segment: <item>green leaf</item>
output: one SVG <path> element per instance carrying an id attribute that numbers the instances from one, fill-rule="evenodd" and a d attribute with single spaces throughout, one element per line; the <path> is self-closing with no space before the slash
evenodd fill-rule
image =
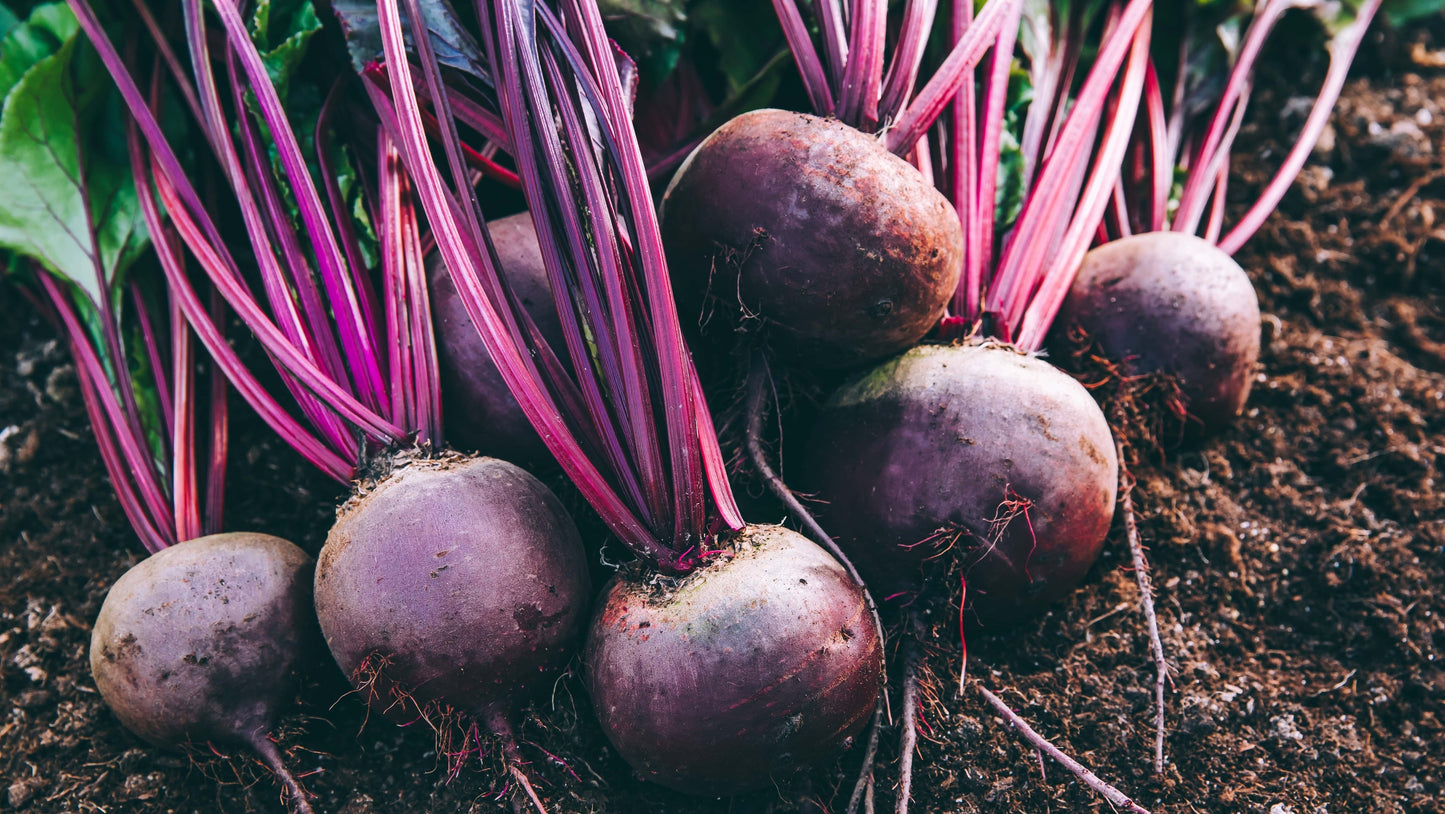
<path id="1" fill-rule="evenodd" d="M 125 150 L 124 131 L 117 123 L 124 120 L 118 96 L 98 59 L 74 28 L 59 49 L 35 62 L 10 88 L 0 115 L 0 187 L 7 191 L 0 199 L 0 246 L 36 259 L 51 272 L 74 283 L 94 301 L 113 286 L 146 245 L 146 236 Z M 53 26 L 55 6 L 39 8 L 26 25 L 32 32 L 64 30 Z M 18 28 L 6 42 L 7 46 L 21 33 Z"/>
<path id="2" fill-rule="evenodd" d="M 693 0 L 688 9 L 693 24 L 711 44 L 718 55 L 718 67 L 728 81 L 728 96 L 735 94 L 761 73 L 784 40 L 773 6 L 769 0 Z"/>
<path id="3" fill-rule="evenodd" d="M 306 55 L 309 42 L 322 28 L 311 0 L 260 0 L 252 18 L 252 39 L 255 43 L 280 98 L 285 99 L 291 82 Z"/>
<path id="4" fill-rule="evenodd" d="M 1024 181 L 1025 162 L 1020 140 L 1028 110 L 1034 99 L 1031 75 L 1015 60 L 1010 72 L 1005 108 L 1005 117 L 999 145 L 1000 153 L 996 179 L 995 198 L 995 232 L 1000 235 L 1010 229 L 1021 212 L 1025 196 Z"/>
<path id="5" fill-rule="evenodd" d="M 0 100 L 9 94 L 24 73 L 42 59 L 57 52 L 65 42 L 69 41 L 79 29 L 78 22 L 64 3 L 54 3 L 37 8 L 26 22 L 15 27 L 9 31 L 0 47 Z"/>
<path id="6" fill-rule="evenodd" d="M 16 27 L 21 24 L 21 21 L 12 10 L 3 5 L 0 5 L 0 38 L 7 36 Z"/>
<path id="7" fill-rule="evenodd" d="M 1381 12 L 1391 26 L 1399 27 L 1408 22 L 1435 14 L 1445 9 L 1445 0 L 1386 0 L 1381 7 Z"/>
<path id="8" fill-rule="evenodd" d="M 599 0 L 598 5 L 605 22 L 609 36 L 641 66 L 644 80 L 654 86 L 664 80 L 676 66 L 682 52 L 685 35 L 684 24 L 687 18 L 683 0 Z"/>
<path id="9" fill-rule="evenodd" d="M 429 35 L 429 41 L 438 63 L 462 71 L 490 84 L 490 77 L 485 66 L 486 58 L 448 0 L 421 0 L 420 7 Z M 341 27 L 354 68 L 360 74 L 371 63 L 384 62 L 380 29 L 375 0 L 331 0 L 330 6 Z M 401 13 L 404 34 L 411 52 L 411 28 L 404 4 Z"/>

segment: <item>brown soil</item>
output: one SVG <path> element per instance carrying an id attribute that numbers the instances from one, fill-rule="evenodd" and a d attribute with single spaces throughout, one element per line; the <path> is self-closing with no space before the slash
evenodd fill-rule
<path id="1" fill-rule="evenodd" d="M 1431 812 L 1441 810 L 1445 627 L 1434 591 L 1445 579 L 1445 276 L 1445 230 L 1435 223 L 1445 204 L 1445 34 L 1438 24 L 1373 41 L 1336 115 L 1334 131 L 1277 214 L 1239 257 L 1255 278 L 1266 317 L 1262 368 L 1243 421 L 1203 444 L 1139 468 L 1136 501 L 1155 571 L 1163 636 L 1172 668 L 1166 774 L 1151 776 L 1153 664 L 1120 529 L 1082 589 L 1041 618 L 1013 631 L 969 638 L 970 679 L 991 687 L 1049 738 L 1156 812 Z M 280 789 L 253 759 L 163 754 L 125 732 L 99 700 L 87 671 L 88 627 L 108 586 L 139 555 L 96 456 L 71 369 L 50 330 L 8 288 L 0 300 L 0 714 L 0 809 L 33 812 L 280 812 Z M 323 661 L 279 737 L 323 813 L 495 811 L 491 776 L 478 767 L 449 782 L 431 731 L 371 721 Z M 1107 811 L 1109 807 L 1052 763 L 1044 764 L 972 693 L 957 695 L 958 641 L 941 636 L 929 657 L 938 698 L 925 709 L 915 812 Z M 791 785 L 731 801 L 702 801 L 638 784 L 600 738 L 575 679 L 560 682 L 520 732 L 529 767 L 557 812 L 736 812 L 810 810 L 842 811 L 861 748 Z M 252 427 L 240 427 L 229 526 L 282 534 L 315 551 L 341 490 L 312 475 Z M 1279 135 L 1301 119 L 1292 88 L 1304 88 L 1294 54 L 1282 79 L 1264 82 L 1239 155 L 1247 159 L 1233 190 L 1241 199 L 1279 155 Z M 885 732 L 878 805 L 891 808 L 896 732 Z"/>

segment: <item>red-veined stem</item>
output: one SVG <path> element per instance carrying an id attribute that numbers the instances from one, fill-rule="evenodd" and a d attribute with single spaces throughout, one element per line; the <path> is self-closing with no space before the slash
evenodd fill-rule
<path id="1" fill-rule="evenodd" d="M 1332 39 L 1330 45 L 1330 62 L 1324 83 L 1299 137 L 1279 170 L 1256 201 L 1241 219 L 1218 244 L 1223 251 L 1232 255 L 1258 230 L 1283 197 L 1307 159 L 1328 123 L 1332 111 L 1346 80 L 1349 68 L 1370 24 L 1380 7 L 1381 0 L 1366 0 L 1357 13 L 1356 20 Z"/>
<path id="2" fill-rule="evenodd" d="M 610 287 L 625 288 L 632 301 L 643 297 L 633 273 L 641 271 L 641 287 L 657 292 L 655 269 L 662 264 L 660 237 L 647 192 L 638 207 L 637 186 L 647 190 L 640 152 L 630 128 L 630 114 L 599 17 L 595 31 L 587 22 L 584 9 L 569 3 L 568 18 L 588 35 L 575 49 L 560 25 L 550 22 L 546 6 L 536 6 L 541 21 L 548 24 L 551 44 L 568 59 L 581 104 L 590 105 L 598 117 L 598 130 L 606 146 L 600 158 L 629 179 L 627 192 L 614 200 L 602 190 L 589 163 L 599 157 L 589 149 L 592 142 L 579 117 L 569 114 L 570 89 L 555 70 L 548 91 L 538 80 L 536 59 L 553 66 L 552 51 L 543 45 L 539 29 L 511 28 L 516 34 L 516 64 L 528 85 L 528 96 L 535 107 L 527 118 L 558 108 L 571 149 L 589 162 L 579 175 L 579 189 L 607 250 L 597 253 L 603 278 Z M 704 470 L 694 438 L 696 426 L 687 375 L 691 371 L 668 289 L 667 298 L 635 332 L 618 323 L 592 322 L 592 331 L 608 334 L 613 351 L 628 343 L 636 353 L 641 350 L 635 336 L 650 344 L 659 374 L 671 473 L 664 477 L 660 467 L 648 466 L 642 473 L 645 490 L 662 496 L 671 495 L 672 545 L 675 550 L 693 546 L 706 535 Z M 560 142 L 543 137 L 537 143 L 554 180 L 536 200 L 569 194 L 563 163 L 566 159 Z M 642 434 L 629 439 L 643 461 L 650 460 L 659 444 L 654 441 L 655 422 L 638 428 Z M 619 224 L 624 222 L 637 231 L 638 244 L 630 247 L 630 263 L 604 262 L 629 246 Z M 651 395 L 632 392 L 623 404 L 631 415 L 651 412 Z M 663 519 L 652 523 L 656 535 L 668 534 Z M 628 128 L 625 136 L 616 132 L 619 121 Z M 621 137 L 631 141 L 631 151 L 620 146 Z M 664 266 L 660 283 L 671 286 Z M 522 11 L 518 7 L 506 6 L 503 14 Z M 605 220 L 595 217 L 600 210 L 610 213 Z M 513 128 L 527 121 L 511 119 Z M 586 256 L 573 251 L 574 262 Z M 618 305 L 631 311 L 629 301 Z M 558 206 L 565 216 L 568 206 Z"/>
<path id="3" fill-rule="evenodd" d="M 215 364 L 247 402 L 276 433 L 309 461 L 337 480 L 347 483 L 353 473 L 353 466 L 317 440 L 278 405 L 246 368 L 216 325 L 219 320 L 212 317 L 201 304 L 188 278 L 178 239 L 163 219 L 146 178 L 153 177 L 161 188 L 170 188 L 164 176 L 149 169 L 135 126 L 131 124 L 127 127 L 133 176 L 136 180 L 142 212 L 173 301 L 193 328 Z M 225 448 L 214 443 L 217 432 L 213 425 L 213 472 L 224 468 Z M 209 501 L 219 522 L 220 499 Z M 219 311 L 214 294 L 212 311 Z M 173 193 L 168 208 L 177 211 L 171 204 L 175 202 Z"/>
<path id="4" fill-rule="evenodd" d="M 577 419 L 588 424 L 601 443 L 606 465 L 626 502 L 656 537 L 669 538 L 682 516 L 675 513 L 671 490 L 661 474 L 658 446 L 647 441 L 639 449 L 637 431 L 651 434 L 651 421 L 639 422 L 651 406 L 640 402 L 636 375 L 624 382 L 622 370 L 640 350 L 635 341 L 625 350 L 618 339 L 634 335 L 630 328 L 618 329 L 616 320 L 629 320 L 631 306 L 621 300 L 627 293 L 603 282 L 620 268 L 617 246 L 605 212 L 612 214 L 612 202 L 600 201 L 595 188 L 576 190 L 568 178 L 588 179 L 594 167 L 589 149 L 579 149 L 575 158 L 563 158 L 562 137 L 578 130 L 578 115 L 561 118 L 562 131 L 545 130 L 534 134 L 520 129 L 512 134 L 519 167 L 535 170 L 521 175 L 538 234 L 562 234 L 563 240 L 541 240 L 542 254 L 553 292 L 568 292 L 556 298 L 568 351 L 586 407 Z M 493 51 L 505 59 L 503 103 L 504 119 L 526 121 L 533 115 L 554 118 L 566 115 L 566 109 L 533 111 L 527 107 L 529 100 L 545 100 L 557 89 L 556 76 L 550 89 L 540 58 L 523 61 L 533 51 L 513 37 L 521 21 L 517 16 L 501 17 L 515 10 L 509 6 L 499 10 L 496 26 L 511 38 L 494 43 Z M 609 380 L 625 395 L 613 403 L 607 396 Z M 607 139 L 608 133 L 598 121 L 598 134 Z M 586 203 L 576 199 L 579 192 L 592 200 Z M 583 314 L 592 315 L 590 326 Z"/>
<path id="5" fill-rule="evenodd" d="M 814 7 L 818 16 L 820 30 L 830 87 L 836 93 L 842 86 L 844 68 L 849 57 L 848 39 L 841 0 L 814 0 Z"/>
<path id="6" fill-rule="evenodd" d="M 724 472 L 709 473 L 702 461 L 722 457 L 714 427 L 701 421 L 707 410 L 677 314 L 656 212 L 652 204 L 640 148 L 614 71 L 606 70 L 599 59 L 595 64 L 612 111 L 611 122 L 620 132 L 612 152 L 620 159 L 630 224 L 635 228 L 635 239 L 652 316 L 653 340 L 657 348 L 668 414 L 669 436 L 682 442 L 673 444 L 672 453 L 675 474 L 696 468 L 699 491 L 695 506 L 703 507 L 703 491 L 710 493 L 721 520 L 732 529 L 740 529 L 744 524 Z M 581 20 L 581 41 L 596 54 L 608 41 L 598 9 L 592 4 L 570 0 Z"/>
<path id="7" fill-rule="evenodd" d="M 773 4 L 789 47 L 792 52 L 805 88 L 814 110 L 825 116 L 835 114 L 835 100 L 807 27 L 795 0 L 773 0 Z"/>
<path id="8" fill-rule="evenodd" d="M 1236 107 L 1242 107 L 1258 55 L 1274 26 L 1288 9 L 1302 6 L 1318 0 L 1259 0 L 1255 11 L 1224 89 L 1191 167 L 1199 170 L 1212 164 L 1231 121 L 1236 115 Z M 1197 224 L 1214 186 L 1215 172 L 1206 170 L 1201 172 L 1191 172 L 1185 182 L 1175 219 L 1175 230 L 1180 232 L 1179 223 Z M 1187 231 L 1195 231 L 1192 225 Z"/>
<path id="9" fill-rule="evenodd" d="M 154 372 L 154 381 L 160 406 L 162 411 L 162 420 L 165 426 L 173 426 L 175 407 L 168 378 L 162 373 L 170 367 L 166 361 L 146 302 L 138 283 L 133 281 L 130 286 L 132 303 L 150 369 Z M 173 335 L 171 348 L 175 348 L 175 339 Z M 168 446 L 171 439 L 165 439 Z"/>
<path id="10" fill-rule="evenodd" d="M 1123 158 L 1132 134 L 1146 73 L 1150 35 L 1148 14 L 1132 38 L 1133 45 L 1115 110 L 1109 118 L 1102 145 L 1094 166 L 1094 173 L 1075 208 L 1075 213 L 1063 242 L 1025 312 L 1018 342 L 1021 348 L 1030 351 L 1039 349 L 1069 289 L 1078 267 L 1094 238 L 1105 207 L 1116 189 Z"/>
<path id="11" fill-rule="evenodd" d="M 167 67 L 182 96 L 193 116 L 198 120 L 203 120 L 201 109 L 194 87 L 187 77 L 179 59 L 153 15 L 145 0 L 131 0 L 132 7 L 136 10 L 158 50 L 158 58 L 162 60 Z"/>
<path id="12" fill-rule="evenodd" d="M 1000 27 L 997 40 L 993 47 L 983 101 L 981 140 L 975 141 L 974 125 L 966 118 L 963 123 L 966 140 L 977 147 L 976 152 L 967 152 L 962 158 L 955 156 L 954 163 L 969 166 L 972 182 L 969 193 L 965 195 L 955 192 L 955 203 L 962 201 L 971 214 L 964 224 L 969 245 L 960 284 L 963 295 L 959 314 L 971 325 L 981 317 L 983 291 L 988 282 L 986 274 L 993 264 L 994 228 L 996 217 L 996 193 L 1001 141 L 1014 46 L 1018 34 L 1022 5 L 1015 7 Z M 969 0 L 963 0 L 955 6 L 961 6 L 971 11 Z M 964 88 L 970 98 L 972 82 L 967 82 Z M 962 149 L 969 150 L 969 144 L 959 144 Z"/>
<path id="13" fill-rule="evenodd" d="M 1023 0 L 989 0 L 983 9 L 969 26 L 943 63 L 920 92 L 912 100 L 885 136 L 884 143 L 889 150 L 899 155 L 906 154 L 917 140 L 930 128 L 956 93 L 961 83 L 973 76 L 973 70 L 991 46 L 1000 26 L 1009 19 Z"/>
<path id="14" fill-rule="evenodd" d="M 1058 226 L 1067 222 L 1070 227 L 1066 242 L 1092 239 L 1103 211 L 1101 207 L 1088 227 L 1076 218 L 1071 222 L 1061 214 L 1074 206 L 1082 175 L 1107 103 L 1107 97 L 1126 57 L 1134 50 L 1139 31 L 1151 11 L 1150 0 L 1131 0 L 1102 44 L 1095 62 L 1062 126 L 1057 142 L 1040 169 L 1038 179 L 1028 195 L 1012 237 L 1001 256 L 998 273 L 986 299 L 986 311 L 996 314 L 1005 339 L 1016 339 L 1026 310 L 1052 256 L 1056 257 Z M 1105 202 L 1114 182 L 1112 177 L 1099 193 L 1099 201 Z M 1122 154 L 1114 158 L 1114 178 Z M 1063 272 L 1071 277 L 1076 269 L 1068 266 Z M 1135 110 L 1127 111 L 1131 127 Z M 1124 112 L 1122 103 L 1116 109 L 1116 117 Z M 1137 109 L 1138 97 L 1135 93 L 1132 105 Z M 1142 67 L 1138 81 L 1142 89 Z"/>
<path id="15" fill-rule="evenodd" d="M 1227 130 L 1220 141 L 1217 149 L 1206 157 L 1203 153 L 1196 157 L 1198 163 L 1191 165 L 1186 185 L 1186 190 L 1192 182 L 1196 195 L 1202 195 L 1203 204 L 1185 209 L 1182 204 L 1171 225 L 1172 231 L 1194 234 L 1198 232 L 1200 220 L 1205 214 L 1203 206 L 1212 200 L 1217 184 L 1214 180 L 1221 172 L 1228 172 L 1230 152 L 1233 143 L 1243 123 L 1247 109 L 1247 102 L 1250 90 L 1247 82 L 1236 106 Z M 1201 184 L 1191 180 L 1197 176 L 1211 178 L 1210 184 Z"/>
<path id="16" fill-rule="evenodd" d="M 108 465 L 119 495 L 124 491 L 119 484 L 126 482 L 134 483 L 134 491 L 121 495 L 127 514 L 146 547 L 152 552 L 175 542 L 171 519 L 171 501 L 157 478 L 157 465 L 148 447 L 136 413 L 129 415 L 117 396 L 105 364 L 97 353 L 60 283 L 44 270 L 38 270 L 36 274 L 64 328 L 82 381 L 94 402 L 92 425 L 96 429 L 103 454 L 109 450 L 119 450 L 110 456 L 114 465 Z M 122 377 L 129 374 L 120 367 L 124 364 L 124 356 L 115 358 L 113 363 Z"/>
<path id="17" fill-rule="evenodd" d="M 198 497 L 197 466 L 195 451 L 196 431 L 194 418 L 195 392 L 194 360 L 189 329 L 183 318 L 172 321 L 172 337 L 173 373 L 176 402 L 171 436 L 175 445 L 171 464 L 174 523 L 178 540 L 192 540 L 202 535 L 202 524 Z"/>
<path id="18" fill-rule="evenodd" d="M 1123 181 L 1122 178 L 1116 181 L 1110 200 L 1110 216 L 1117 225 L 1117 230 L 1121 237 L 1128 237 L 1133 233 Z"/>
<path id="19" fill-rule="evenodd" d="M 98 402 L 100 397 L 91 371 L 77 364 L 77 376 L 82 388 L 82 396 L 103 462 L 127 519 L 147 550 L 153 553 L 173 543 L 168 527 L 164 532 L 157 528 L 148 515 L 131 479 L 131 471 L 117 450 L 114 431 Z M 57 311 L 64 306 L 56 304 Z"/>
<path id="20" fill-rule="evenodd" d="M 482 287 L 481 278 L 499 279 L 492 249 L 466 241 L 459 221 L 461 205 L 449 197 L 426 138 L 407 57 L 397 0 L 379 0 L 378 10 L 391 90 L 390 99 L 374 93 L 372 100 L 379 108 L 394 99 L 393 113 L 402 151 L 437 240 L 437 247 L 457 284 L 458 293 L 507 384 L 548 447 L 589 502 L 614 532 L 630 546 L 639 546 L 648 558 L 666 562 L 670 553 L 628 509 L 577 442 L 549 393 L 543 387 L 524 343 L 502 316 Z M 419 41 L 419 49 L 426 48 L 424 35 Z"/>
<path id="21" fill-rule="evenodd" d="M 334 113 L 347 79 L 342 76 L 332 87 L 319 113 L 313 140 L 320 170 L 321 181 L 351 274 L 347 281 L 349 289 L 345 299 L 347 308 L 360 311 L 348 317 L 359 325 L 358 330 L 366 345 L 371 364 L 379 370 L 382 356 L 371 337 L 380 336 L 380 309 L 377 303 L 375 291 L 362 254 L 353 219 L 342 193 L 336 171 L 336 160 L 328 133 L 332 132 Z"/>
<path id="22" fill-rule="evenodd" d="M 964 232 L 964 262 L 959 285 L 951 307 L 952 313 L 972 323 L 977 317 L 982 289 L 982 263 L 979 253 L 980 229 L 978 183 L 980 164 L 988 162 L 987 156 L 977 149 L 977 133 L 978 111 L 976 103 L 975 70 L 968 70 L 951 106 L 950 127 L 950 189 L 954 205 Z M 973 19 L 973 0 L 954 0 L 951 11 L 949 36 L 951 45 L 957 45 Z"/>
<path id="23" fill-rule="evenodd" d="M 1152 161 L 1150 175 L 1150 202 L 1148 226 L 1149 231 L 1161 231 L 1166 228 L 1168 199 L 1173 179 L 1173 155 L 1171 151 L 1167 120 L 1157 74 L 1151 60 L 1147 71 L 1144 95 L 1144 103 L 1148 118 L 1147 127 L 1149 155 Z"/>
<path id="24" fill-rule="evenodd" d="M 889 121 L 896 117 L 911 96 L 915 87 L 929 33 L 932 28 L 939 0 L 908 0 L 900 28 L 899 40 L 883 88 L 881 99 L 878 106 L 878 116 L 883 121 Z M 971 87 L 972 83 L 966 80 L 960 86 L 965 89 Z"/>
<path id="25" fill-rule="evenodd" d="M 203 533 L 208 534 L 220 533 L 224 518 L 225 474 L 229 456 L 229 408 L 226 378 L 214 363 L 209 376 L 210 390 L 210 442 L 208 446 L 208 475 L 206 481 L 206 496 Z M 210 315 L 213 322 L 222 319 L 222 308 L 223 302 L 218 293 L 212 290 Z M 178 322 L 184 319 L 181 308 L 172 295 L 172 322 Z"/>
<path id="26" fill-rule="evenodd" d="M 883 73 L 885 40 L 887 24 L 887 0 L 851 0 L 849 20 L 849 57 L 844 67 L 842 88 L 839 96 L 837 115 L 840 120 L 865 132 L 872 132 L 878 123 L 878 105 Z M 906 155 L 907 149 L 898 153 Z"/>
<path id="27" fill-rule="evenodd" d="M 264 314 L 240 280 L 240 272 L 200 199 L 140 91 L 86 0 L 69 0 L 71 8 L 120 91 L 131 114 L 150 148 L 159 188 L 173 196 L 166 206 L 181 229 L 182 235 L 229 305 L 266 348 L 298 382 L 345 418 L 384 444 L 395 444 L 407 434 L 360 403 L 299 352 Z"/>
<path id="28" fill-rule="evenodd" d="M 235 70 L 236 60 L 227 48 L 233 116 L 244 152 L 246 173 L 259 203 L 265 231 L 259 229 L 251 234 L 251 244 L 257 256 L 265 256 L 268 262 L 262 266 L 273 274 L 266 285 L 274 311 L 284 307 L 294 322 L 299 345 L 312 348 L 312 357 L 331 378 L 344 386 L 352 385 L 352 374 L 332 333 L 328 311 L 312 273 L 300 236 L 292 228 L 290 217 L 274 176 L 261 135 L 250 116 L 245 115 L 245 92 Z M 340 439 L 349 431 L 327 411 L 323 411 Z M 370 409 L 377 410 L 379 405 L 374 396 L 363 393 L 362 399 Z M 362 366 L 361 354 L 347 354 L 356 356 L 355 365 Z M 292 304 L 293 298 L 301 305 L 299 313 Z"/>
<path id="29" fill-rule="evenodd" d="M 1227 203 L 1226 197 L 1228 182 L 1229 168 L 1227 163 L 1219 169 L 1208 221 L 1204 237 L 1208 242 L 1217 244 L 1222 229 Z"/>
<path id="30" fill-rule="evenodd" d="M 200 0 L 186 0 L 186 22 L 200 105 L 204 118 L 200 120 L 241 211 L 244 225 L 254 247 L 265 247 L 255 253 L 266 294 L 276 316 L 274 339 L 280 339 L 298 357 L 315 370 L 317 359 L 311 336 L 296 309 L 285 275 L 270 247 L 272 242 L 265 215 L 252 190 L 252 185 L 230 138 L 231 129 L 212 71 Z M 250 307 L 236 309 L 264 342 L 268 330 L 251 324 L 244 314 L 247 309 L 271 326 L 271 321 L 260 312 L 199 201 L 193 210 L 205 233 L 196 235 L 196 240 L 206 240 L 225 261 L 206 268 L 226 279 L 212 279 L 235 309 L 237 299 L 244 299 Z M 349 431 L 323 402 L 283 371 L 283 379 L 302 410 L 334 450 L 343 450 L 353 445 Z M 142 126 L 158 158 L 157 167 L 163 169 L 170 163 L 165 158 L 170 149 L 162 136 L 159 146 L 142 121 Z M 184 197 L 190 183 L 178 166 L 166 175 Z M 319 379 L 334 383 L 340 366 L 339 356 L 331 355 L 327 373 L 316 371 Z M 127 72 L 123 78 L 112 69 L 112 75 L 125 93 L 126 84 L 133 85 Z M 245 138 L 247 116 L 237 116 Z M 299 263 L 299 249 L 293 245 L 290 256 Z M 275 211 L 273 192 L 272 225 L 281 217 Z M 252 138 L 252 157 L 259 151 Z M 289 225 L 281 225 L 282 233 L 290 233 Z M 149 108 L 143 108 L 141 116 L 150 116 Z M 318 306 L 312 301 L 313 317 Z"/>
<path id="31" fill-rule="evenodd" d="M 229 41 L 249 80 L 249 88 L 254 94 L 263 119 L 269 128 L 303 223 L 322 278 L 338 288 L 345 275 L 343 258 L 332 227 L 303 158 L 294 132 L 290 126 L 274 86 L 248 31 L 234 0 L 210 0 L 222 21 Z M 380 382 L 364 381 L 363 387 L 377 387 L 373 395 L 375 403 L 381 403 Z M 355 350 L 348 347 L 348 356 Z"/>

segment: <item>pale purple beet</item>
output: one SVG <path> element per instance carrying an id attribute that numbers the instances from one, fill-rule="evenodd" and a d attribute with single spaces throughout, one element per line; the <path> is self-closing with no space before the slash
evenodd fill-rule
<path id="1" fill-rule="evenodd" d="M 882 677 L 881 645 L 862 591 L 827 553 L 797 533 L 778 526 L 748 526 L 727 553 L 683 578 L 642 582 L 619 578 L 609 585 L 594 616 L 585 657 L 587 685 L 604 732 L 631 766 L 649 780 L 693 794 L 727 795 L 761 787 L 831 753 L 863 726 L 873 709 Z"/>
<path id="2" fill-rule="evenodd" d="M 455 449 L 470 450 L 526 465 L 550 460 L 550 454 L 506 385 L 473 324 L 439 255 L 434 254 L 427 263 L 440 368 L 445 426 L 448 440 Z M 561 353 L 565 347 L 561 325 L 555 310 L 536 232 L 530 214 L 524 212 L 487 223 L 503 274 L 550 346 Z"/>
<path id="3" fill-rule="evenodd" d="M 256 533 L 228 533 L 195 539 L 158 551 L 122 575 L 107 594 L 91 636 L 90 663 L 97 688 L 120 722 L 153 745 L 175 747 L 192 744 L 242 745 L 256 751 L 282 779 L 297 809 L 310 812 L 303 793 L 281 763 L 279 753 L 267 736 L 296 694 L 298 664 L 318 644 L 311 604 L 312 559 L 295 545 L 278 538 Z"/>
<path id="4" fill-rule="evenodd" d="M 939 322 L 959 280 L 963 254 L 963 234 L 955 209 L 917 170 L 885 149 L 879 140 L 834 120 L 778 110 L 758 110 L 734 118 L 706 139 L 683 165 L 664 196 L 660 221 L 683 323 L 704 322 L 705 332 L 724 337 L 737 328 L 760 328 L 769 346 L 792 362 L 838 369 L 877 360 L 915 344 Z"/>
<path id="5" fill-rule="evenodd" d="M 1176 381 L 1186 410 L 1208 428 L 1226 424 L 1240 413 L 1249 393 L 1260 349 L 1261 319 L 1256 293 L 1247 274 L 1229 255 L 1203 239 L 1182 233 L 1154 232 L 1116 240 L 1088 252 L 1056 321 L 1056 339 L 1092 342 L 1110 359 L 1123 364 L 1128 374 L 1164 373 Z"/>
<path id="6" fill-rule="evenodd" d="M 821 519 L 878 594 L 918 588 L 923 562 L 951 544 L 950 557 L 960 557 L 969 606 L 983 623 L 1004 623 L 1031 613 L 1071 589 L 1097 558 L 1110 526 L 1117 487 L 1117 459 L 1111 433 L 1100 408 L 1080 384 L 1043 361 L 1000 346 L 921 346 L 885 363 L 840 388 L 820 410 L 805 460 L 806 486 L 827 502 Z"/>
<path id="7" fill-rule="evenodd" d="M 573 654 L 590 599 L 590 583 L 578 532 L 558 500 L 540 481 L 516 466 L 494 458 L 413 460 L 343 507 L 317 562 L 314 599 L 323 634 L 338 665 L 374 707 L 405 720 L 451 708 L 472 716 L 485 726 L 504 718 L 533 691 L 550 682 Z"/>

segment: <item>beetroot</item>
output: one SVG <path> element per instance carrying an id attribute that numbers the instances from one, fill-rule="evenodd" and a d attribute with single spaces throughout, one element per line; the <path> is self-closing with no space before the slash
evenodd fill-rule
<path id="1" fill-rule="evenodd" d="M 297 810 L 311 811 L 304 794 L 284 766 L 275 745 L 266 737 L 297 690 L 297 665 L 316 642 L 310 599 L 311 558 L 290 542 L 263 534 L 229 533 L 198 538 L 159 551 L 120 576 L 106 597 L 92 633 L 90 660 L 96 686 L 116 716 L 129 730 L 155 745 L 174 747 L 207 742 L 248 747 L 258 753 L 283 781 Z"/>
<path id="2" fill-rule="evenodd" d="M 833 753 L 840 741 L 857 733 L 872 712 L 882 677 L 882 648 L 861 590 L 826 552 L 795 532 L 776 526 L 749 526 L 738 533 L 730 550 L 709 564 L 677 580 L 614 580 L 593 619 L 585 658 L 588 687 L 605 733 L 623 756 L 643 777 L 678 790 L 705 795 L 729 795 L 765 786 L 792 769 Z"/>
<path id="3" fill-rule="evenodd" d="M 1067 592 L 1086 572 L 1100 552 L 1112 518 L 1117 487 L 1117 457 L 1107 422 L 1089 393 L 1078 382 L 1039 359 L 1002 346 L 921 346 L 872 370 L 838 390 L 822 408 L 804 461 L 809 485 L 828 502 L 824 522 L 878 593 L 917 588 L 922 562 L 950 544 L 961 559 L 969 604 L 982 622 L 1010 622 Z"/>
<path id="4" fill-rule="evenodd" d="M 590 585 L 578 532 L 558 500 L 540 481 L 514 465 L 496 459 L 413 460 L 344 505 L 318 559 L 314 599 L 323 634 L 335 660 L 374 707 L 407 720 L 453 708 L 501 731 L 512 708 L 541 684 L 550 682 L 571 656 L 590 596 Z"/>
<path id="5" fill-rule="evenodd" d="M 1255 292 L 1247 274 L 1229 255 L 1204 239 L 1177 232 L 1152 232 L 1113 241 L 1088 252 L 1060 312 L 1056 330 L 1095 343 L 1108 358 L 1125 364 L 1130 373 L 1164 373 L 1176 381 L 1187 412 L 1211 428 L 1230 422 L 1242 409 L 1251 385 L 1260 348 L 1261 317 Z"/>
<path id="6" fill-rule="evenodd" d="M 434 327 L 436 331 L 446 429 L 452 447 L 525 464 L 549 459 L 544 445 L 506 385 L 456 291 L 456 287 L 437 254 L 428 262 L 428 278 L 431 289 Z M 564 348 L 561 326 L 555 311 L 536 233 L 530 213 L 524 212 L 490 222 L 488 226 L 502 271 L 512 289 L 551 347 Z"/>
<path id="7" fill-rule="evenodd" d="M 883 147 L 879 140 L 832 119 L 776 110 L 757 110 L 735 118 L 714 133 L 687 159 L 664 196 L 661 219 L 664 242 L 684 322 L 702 320 L 706 332 L 723 334 L 760 320 L 769 346 L 800 364 L 838 369 L 879 359 L 915 344 L 938 322 L 958 282 L 963 260 L 963 234 L 955 209 L 918 171 Z"/>

